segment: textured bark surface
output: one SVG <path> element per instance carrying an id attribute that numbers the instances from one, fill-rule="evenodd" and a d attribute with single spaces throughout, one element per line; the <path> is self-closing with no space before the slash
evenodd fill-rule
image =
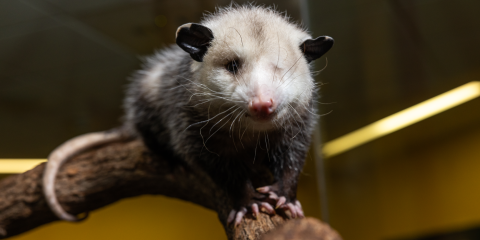
<path id="1" fill-rule="evenodd" d="M 260 240 L 302 240 L 306 239 L 313 240 L 341 240 L 340 235 L 328 225 L 323 223 L 316 219 L 312 218 L 308 218 L 304 219 L 297 219 L 289 221 L 283 225 L 267 234 L 265 234 Z"/>
<path id="2" fill-rule="evenodd" d="M 56 179 L 56 192 L 60 202 L 67 212 L 78 214 L 94 210 L 124 198 L 146 194 L 158 194 L 181 199 L 192 202 L 216 211 L 229 239 L 260 239 L 261 235 L 284 223 L 285 219 L 278 215 L 271 216 L 261 213 L 256 220 L 246 217 L 238 228 L 224 225 L 230 209 L 230 204 L 224 193 L 217 189 L 208 176 L 198 168 L 178 165 L 172 166 L 167 160 L 156 156 L 152 156 L 139 139 L 106 145 L 82 154 L 75 157 L 63 165 Z M 33 169 L 22 174 L 10 176 L 0 181 L 0 239 L 13 236 L 50 222 L 57 220 L 46 204 L 42 191 L 42 176 L 45 164 L 41 164 Z M 326 225 L 317 221 L 317 227 L 309 227 L 317 230 L 308 232 L 313 234 L 317 233 L 338 235 Z M 311 220 L 305 219 L 290 223 L 307 224 L 312 224 Z M 283 231 L 295 231 L 295 227 L 287 228 L 290 224 L 283 227 Z M 340 239 L 340 238 L 323 238 L 313 239 Z M 281 239 L 279 238 L 264 238 L 268 239 Z"/>

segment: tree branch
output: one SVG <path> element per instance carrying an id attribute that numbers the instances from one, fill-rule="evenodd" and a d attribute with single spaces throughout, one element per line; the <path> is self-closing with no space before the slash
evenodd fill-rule
<path id="1" fill-rule="evenodd" d="M 226 196 L 210 179 L 200 168 L 169 164 L 168 159 L 151 155 L 140 140 L 130 140 L 106 145 L 77 156 L 62 166 L 56 179 L 56 191 L 59 201 L 67 212 L 78 214 L 94 210 L 124 198 L 146 194 L 159 194 L 192 202 L 216 211 L 229 239 L 258 239 L 263 233 L 267 232 L 284 223 L 285 219 L 278 215 L 271 216 L 261 213 L 256 220 L 246 217 L 238 228 L 226 226 L 226 219 L 231 207 L 230 202 Z M 0 239 L 13 236 L 50 222 L 58 220 L 50 210 L 47 205 L 42 192 L 42 177 L 45 164 L 41 164 L 33 169 L 22 174 L 10 176 L 0 182 Z M 327 224 L 318 223 L 321 229 L 330 229 Z M 324 239 L 336 239 L 334 238 L 320 238 Z"/>

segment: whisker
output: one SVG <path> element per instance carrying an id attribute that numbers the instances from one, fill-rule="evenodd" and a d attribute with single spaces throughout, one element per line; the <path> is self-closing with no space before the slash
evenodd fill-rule
<path id="1" fill-rule="evenodd" d="M 280 48 L 279 39 L 278 32 L 275 33 L 277 33 L 277 37 L 278 53 L 277 62 L 275 68 L 272 78 L 272 84 L 275 78 L 276 71 L 278 67 L 279 60 L 280 54 Z"/>
<path id="2" fill-rule="evenodd" d="M 231 132 L 232 133 L 233 133 L 232 128 L 234 124 L 236 119 L 240 116 L 242 115 L 245 110 L 243 110 L 238 114 L 237 115 L 233 121 L 232 120 L 232 124 L 229 131 L 230 133 L 231 131 L 230 136 L 231 138 L 232 136 Z"/>
<path id="3" fill-rule="evenodd" d="M 295 62 L 287 71 L 288 72 L 285 72 L 281 79 L 282 80 L 285 75 L 294 67 L 303 56 L 302 54 Z"/>
<path id="4" fill-rule="evenodd" d="M 247 126 L 246 126 L 244 131 L 241 137 L 240 138 L 240 142 L 243 148 L 245 149 L 245 148 L 242 141 L 243 136 L 248 128 L 248 126 L 251 124 L 249 123 L 248 122 Z M 239 133 L 240 135 L 240 130 Z"/>
<path id="5" fill-rule="evenodd" d="M 244 101 L 236 101 L 223 97 L 208 93 L 195 93 L 190 96 L 189 100 L 190 102 L 194 95 L 195 96 L 210 96 L 214 97 L 218 99 L 222 99 L 228 102 L 241 103 Z"/>
<path id="6" fill-rule="evenodd" d="M 333 112 L 333 110 L 330 110 L 329 112 L 322 114 L 318 115 L 321 117 L 325 116 Z"/>
<path id="7" fill-rule="evenodd" d="M 220 155 L 208 149 L 207 145 L 206 147 L 206 142 L 203 136 L 202 131 L 204 127 L 208 125 L 209 122 L 206 122 L 206 124 L 200 128 L 199 133 L 200 131 L 200 135 L 202 139 L 203 144 L 202 151 L 204 147 L 208 152 L 218 155 L 216 156 L 218 156 Z M 207 112 L 207 119 L 209 116 L 210 104 Z"/>
<path id="8" fill-rule="evenodd" d="M 185 131 L 192 126 L 206 122 L 209 123 L 207 122 L 215 118 L 221 114 L 224 114 L 222 113 L 226 112 L 232 108 L 236 106 L 232 106 L 232 107 L 222 112 L 217 114 L 213 117 L 203 121 L 195 123 L 190 125 L 184 130 L 183 129 L 183 133 Z M 208 116 L 209 116 L 209 112 L 211 104 L 210 106 L 209 104 L 208 112 Z"/>
<path id="9" fill-rule="evenodd" d="M 237 118 L 243 114 L 245 110 L 242 110 L 235 118 L 232 122 L 232 124 L 229 131 L 230 135 L 230 138 L 232 138 L 233 143 L 236 150 L 238 153 L 238 149 L 235 142 L 235 137 L 233 136 L 234 134 L 234 127 L 232 131 L 232 128 L 234 125 Z M 240 124 L 242 123 L 239 120 Z M 241 126 L 242 125 L 240 125 L 239 130 Z"/>
<path id="10" fill-rule="evenodd" d="M 267 143 L 268 135 L 265 130 L 264 132 L 265 140 L 265 144 L 267 152 L 267 156 L 270 162 L 269 149 L 269 143 Z"/>
<path id="11" fill-rule="evenodd" d="M 208 90 L 214 93 L 222 95 L 227 95 L 228 97 L 228 94 L 227 93 L 223 93 L 221 92 L 215 91 L 211 89 L 204 84 L 199 83 L 191 80 L 182 76 L 179 77 L 181 77 L 185 80 L 189 81 L 192 84 L 196 85 L 201 88 Z M 182 85 L 184 84 L 178 83 Z"/>
<path id="12" fill-rule="evenodd" d="M 204 142 L 208 142 L 209 139 L 215 135 L 215 133 L 216 133 L 224 127 L 228 122 L 227 120 L 223 125 L 218 128 L 214 133 L 209 136 L 209 138 Z M 223 119 L 221 120 L 215 124 L 215 125 L 223 120 Z M 230 112 L 229 116 L 231 114 Z"/>
<path id="13" fill-rule="evenodd" d="M 212 126 L 209 132 L 209 134 L 210 134 L 213 128 L 224 119 L 230 115 L 231 115 L 239 109 L 239 107 L 237 107 L 238 108 L 226 115 L 216 123 Z M 235 107 L 237 106 L 233 106 L 230 108 L 228 109 L 231 109 L 232 107 Z"/>
<path id="14" fill-rule="evenodd" d="M 258 144 L 259 143 L 260 131 L 259 132 L 257 140 L 257 144 L 256 144 L 254 157 L 253 164 L 255 163 L 257 150 Z"/>
<path id="15" fill-rule="evenodd" d="M 211 98 L 211 99 L 206 100 L 202 102 L 196 104 L 190 107 L 195 107 L 202 104 L 209 102 L 213 100 L 215 100 L 215 98 Z"/>
<path id="16" fill-rule="evenodd" d="M 291 107 L 289 108 L 292 108 L 299 118 L 299 119 L 301 122 L 300 126 L 301 124 L 305 129 L 305 124 L 302 118 L 296 110 L 297 109 L 293 108 L 290 104 L 287 105 Z M 293 119 L 297 122 L 297 126 L 300 128 L 298 121 L 294 118 Z M 297 134 L 298 136 L 298 133 Z"/>
<path id="17" fill-rule="evenodd" d="M 243 40 L 241 35 L 236 28 L 230 27 L 231 28 L 232 28 L 237 32 L 240 37 L 242 45 L 243 48 Z"/>

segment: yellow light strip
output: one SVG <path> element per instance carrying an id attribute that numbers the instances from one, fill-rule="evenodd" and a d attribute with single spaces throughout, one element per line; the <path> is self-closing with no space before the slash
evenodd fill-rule
<path id="1" fill-rule="evenodd" d="M 0 159 L 0 174 L 7 174 L 22 173 L 33 168 L 39 164 L 48 160 L 44 159 Z"/>
<path id="2" fill-rule="evenodd" d="M 323 153 L 326 158 L 331 157 L 349 150 L 363 144 L 391 133 L 442 112 L 464 103 L 480 96 L 480 81 L 473 81 L 423 102 L 406 109 L 380 120 L 355 131 L 326 143 L 323 148 Z"/>

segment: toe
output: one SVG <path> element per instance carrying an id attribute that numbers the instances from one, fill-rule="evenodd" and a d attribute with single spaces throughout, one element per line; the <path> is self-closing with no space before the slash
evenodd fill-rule
<path id="1" fill-rule="evenodd" d="M 286 198 L 282 196 L 282 197 L 279 198 L 276 204 L 276 208 L 275 206 L 276 209 L 283 205 L 286 201 Z"/>
<path id="2" fill-rule="evenodd" d="M 235 210 L 231 210 L 227 218 L 227 225 L 231 224 L 235 217 L 236 213 L 236 212 Z"/>
<path id="3" fill-rule="evenodd" d="M 306 217 L 304 215 L 304 214 L 301 204 L 297 199 L 295 202 L 295 206 L 297 210 L 297 212 L 300 218 Z"/>
<path id="4" fill-rule="evenodd" d="M 296 206 L 295 206 L 291 203 L 287 203 L 282 206 L 282 209 L 287 212 L 287 210 L 290 214 L 289 218 L 297 218 L 298 216 L 298 214 Z"/>
<path id="5" fill-rule="evenodd" d="M 302 209 L 297 207 L 295 207 L 297 211 L 298 217 L 299 218 L 304 218 L 305 217 Z"/>
<path id="6" fill-rule="evenodd" d="M 259 209 L 257 204 L 255 203 L 253 203 L 251 207 L 253 219 L 254 217 L 256 220 L 259 213 Z"/>
<path id="7" fill-rule="evenodd" d="M 298 208 L 302 209 L 302 208 L 301 204 L 299 200 L 297 200 L 296 199 L 295 204 Z"/>
<path id="8" fill-rule="evenodd" d="M 261 187 L 256 189 L 258 192 L 263 193 L 268 193 L 270 191 L 270 187 L 268 186 L 264 186 L 266 187 Z"/>
<path id="9" fill-rule="evenodd" d="M 273 200 L 278 200 L 278 195 L 274 192 L 271 191 L 267 193 L 270 195 L 267 197 Z"/>
<path id="10" fill-rule="evenodd" d="M 293 218 L 297 218 L 298 216 L 297 208 L 291 203 L 288 203 L 287 206 L 291 213 L 291 217 Z"/>
<path id="11" fill-rule="evenodd" d="M 242 207 L 237 213 L 235 219 L 235 224 L 234 222 L 235 227 L 239 225 L 241 221 L 245 214 L 246 214 L 247 210 L 245 207 Z"/>
<path id="12" fill-rule="evenodd" d="M 262 202 L 260 205 L 260 209 L 261 211 L 266 213 L 269 214 L 275 214 L 275 210 L 273 208 L 270 204 L 266 202 Z"/>

